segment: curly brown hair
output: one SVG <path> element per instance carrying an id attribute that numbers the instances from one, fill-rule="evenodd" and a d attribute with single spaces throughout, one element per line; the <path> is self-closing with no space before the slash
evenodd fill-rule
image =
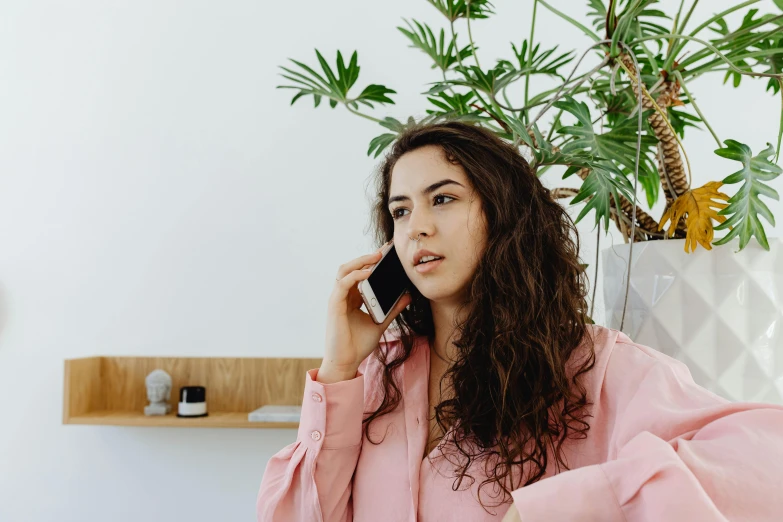
<path id="1" fill-rule="evenodd" d="M 427 145 L 439 145 L 448 161 L 461 165 L 482 202 L 487 224 L 487 246 L 468 287 L 465 319 L 457 325 L 455 341 L 457 359 L 443 377 L 450 385 L 454 397 L 436 405 L 436 421 L 444 433 L 454 425 L 452 445 L 463 458 L 456 469 L 453 490 L 457 491 L 465 476 L 476 482 L 467 472 L 473 459 L 499 463 L 487 466 L 488 478 L 479 485 L 479 502 L 486 511 L 480 489 L 495 482 L 504 493 L 499 505 L 508 501 L 511 491 L 540 480 L 547 470 L 547 446 L 552 448 L 557 467 L 569 468 L 560 450 L 569 433 L 575 438 L 585 438 L 589 428 L 586 391 L 576 378 L 591 369 L 595 362 L 594 340 L 588 327 L 587 279 L 579 258 L 579 240 L 577 230 L 567 211 L 551 197 L 527 162 L 513 146 L 482 126 L 455 120 L 411 125 L 398 137 L 375 173 L 377 194 L 370 220 L 378 247 L 394 237 L 394 221 L 388 209 L 392 170 L 403 154 Z M 401 348 L 394 357 L 379 349 L 373 353 L 382 366 L 382 397 L 379 407 L 363 420 L 364 436 L 372 443 L 368 431 L 371 421 L 396 409 L 401 399 L 399 383 L 392 377 L 412 352 L 416 337 L 427 336 L 432 347 L 434 328 L 429 301 L 411 285 L 411 304 L 395 318 Z M 588 355 L 570 376 L 566 364 L 576 348 L 585 341 Z M 520 476 L 523 465 L 531 470 L 527 477 Z"/>

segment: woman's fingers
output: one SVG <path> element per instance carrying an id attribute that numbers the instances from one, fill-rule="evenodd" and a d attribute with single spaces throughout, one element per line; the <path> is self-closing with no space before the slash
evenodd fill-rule
<path id="1" fill-rule="evenodd" d="M 380 250 L 367 254 L 354 259 L 340 266 L 337 272 L 337 279 L 339 280 L 343 278 L 348 274 L 365 266 L 375 264 L 381 257 Z"/>
<path id="2" fill-rule="evenodd" d="M 336 285 L 332 295 L 336 300 L 347 300 L 350 291 L 360 281 L 367 278 L 371 274 L 371 270 L 368 269 L 364 270 L 357 269 L 344 276 L 336 282 Z"/>

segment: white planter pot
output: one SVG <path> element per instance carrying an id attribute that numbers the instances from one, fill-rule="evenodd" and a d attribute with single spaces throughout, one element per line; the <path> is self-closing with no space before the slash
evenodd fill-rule
<path id="1" fill-rule="evenodd" d="M 684 239 L 671 239 L 637 243 L 633 244 L 633 263 L 623 331 L 636 342 L 649 346 L 681 361 L 687 365 L 696 383 L 730 400 L 783 404 L 783 240 L 769 237 L 770 252 L 766 251 L 753 238 L 742 252 L 735 253 L 739 248 L 739 238 L 708 251 L 699 246 L 693 253 L 684 253 Z M 630 244 L 620 244 L 602 250 L 603 293 L 605 300 L 607 326 L 620 330 L 626 283 L 626 270 Z"/>

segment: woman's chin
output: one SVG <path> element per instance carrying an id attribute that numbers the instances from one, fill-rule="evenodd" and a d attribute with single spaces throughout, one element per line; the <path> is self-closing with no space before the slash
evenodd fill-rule
<path id="1" fill-rule="evenodd" d="M 454 301 L 457 294 L 449 289 L 444 290 L 441 285 L 424 283 L 416 286 L 420 294 L 432 304 L 446 304 Z"/>

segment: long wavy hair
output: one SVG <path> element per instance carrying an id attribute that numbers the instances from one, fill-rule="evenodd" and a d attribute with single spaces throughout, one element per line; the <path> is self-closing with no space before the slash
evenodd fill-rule
<path id="1" fill-rule="evenodd" d="M 409 126 L 396 140 L 375 172 L 377 194 L 370 216 L 377 247 L 393 238 L 394 222 L 388 208 L 392 170 L 401 156 L 426 145 L 439 145 L 447 161 L 461 165 L 481 199 L 487 223 L 487 245 L 469 285 L 467 301 L 457 315 L 466 318 L 457 325 L 454 338 L 457 359 L 443 376 L 453 398 L 438 403 L 434 413 L 442 434 L 453 428 L 453 439 L 447 442 L 461 456 L 452 490 L 457 491 L 466 475 L 473 483 L 476 479 L 467 473 L 473 461 L 484 459 L 488 476 L 479 486 L 479 502 L 486 511 L 480 489 L 492 484 L 504 494 L 497 506 L 508 501 L 511 491 L 542 479 L 548 467 L 547 447 L 552 448 L 558 470 L 569 469 L 560 449 L 567 437 L 585 438 L 589 428 L 586 391 L 576 378 L 591 369 L 595 362 L 594 339 L 590 336 L 586 274 L 579 260 L 579 240 L 576 227 L 564 208 L 553 199 L 516 148 L 480 125 L 454 120 Z M 394 410 L 401 400 L 400 384 L 392 377 L 410 355 L 417 337 L 426 336 L 432 346 L 435 331 L 428 299 L 411 286 L 412 303 L 395 318 L 401 349 L 393 352 L 377 350 L 373 353 L 383 369 L 380 406 L 363 419 L 364 435 L 373 445 L 368 429 L 373 420 Z M 585 342 L 588 356 L 570 377 L 566 364 L 575 348 Z M 523 467 L 531 471 L 522 477 Z"/>

